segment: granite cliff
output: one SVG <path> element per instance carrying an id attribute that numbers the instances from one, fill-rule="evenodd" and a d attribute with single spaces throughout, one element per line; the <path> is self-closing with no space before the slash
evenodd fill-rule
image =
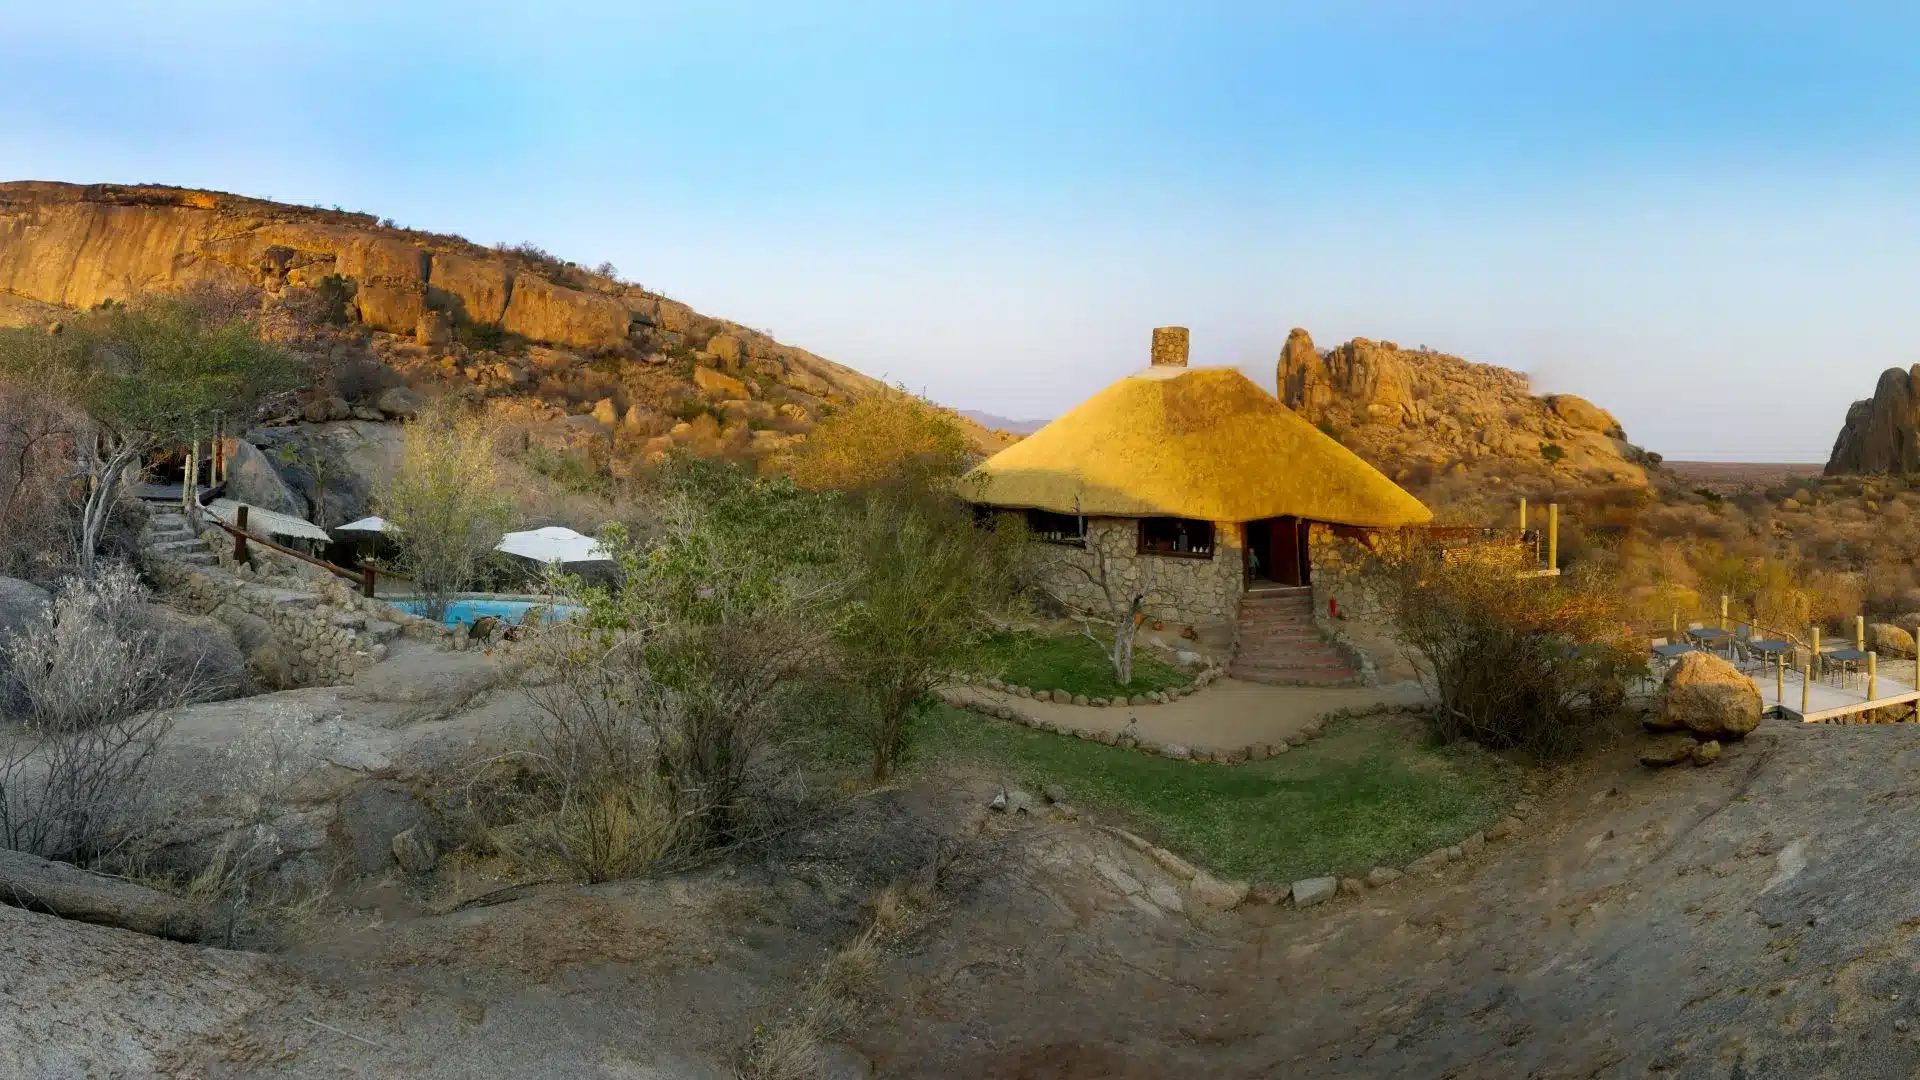
<path id="1" fill-rule="evenodd" d="M 681 302 L 527 246 L 488 248 L 455 236 L 403 229 L 369 215 L 173 187 L 18 182 L 0 184 L 0 326 L 58 320 L 63 313 L 150 292 L 222 291 L 259 305 L 279 331 L 313 361 L 314 383 L 296 400 L 268 404 L 262 421 L 378 421 L 408 412 L 414 399 L 388 393 L 404 386 L 471 397 L 519 432 L 524 444 L 587 455 L 616 471 L 682 443 L 705 452 L 759 457 L 804 439 L 814 419 L 837 404 L 892 390 L 869 377 L 745 326 L 701 314 Z M 962 419 L 978 447 L 993 450 L 1004 440 Z"/>
<path id="2" fill-rule="evenodd" d="M 1318 350 L 1305 329 L 1290 332 L 1277 363 L 1276 381 L 1281 400 L 1417 494 L 1441 476 L 1482 473 L 1500 476 L 1535 475 L 1557 486 L 1606 485 L 1648 486 L 1660 459 L 1628 442 L 1616 418 L 1585 399 L 1565 394 L 1536 396 L 1522 373 L 1425 349 L 1404 349 L 1393 343 L 1357 338 L 1329 350 Z"/>
<path id="3" fill-rule="evenodd" d="M 1854 402 L 1849 409 L 1825 469 L 1826 475 L 1908 473 L 1920 471 L 1920 364 L 1909 369 L 1889 368 L 1880 375 L 1872 398 Z"/>

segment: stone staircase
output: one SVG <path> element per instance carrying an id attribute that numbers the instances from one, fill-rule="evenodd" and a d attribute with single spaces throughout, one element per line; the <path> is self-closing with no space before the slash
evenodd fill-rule
<path id="1" fill-rule="evenodd" d="M 218 559 L 201 538 L 195 536 L 183 514 L 177 509 L 165 509 L 150 504 L 150 518 L 140 538 L 140 548 L 143 556 L 150 558 L 158 557 L 200 566 L 216 566 Z"/>
<path id="2" fill-rule="evenodd" d="M 1348 657 L 1322 637 L 1314 622 L 1312 592 L 1307 588 L 1278 588 L 1244 593 L 1239 610 L 1239 641 L 1228 675 L 1239 680 L 1276 685 L 1349 686 L 1362 684 L 1362 674 Z"/>

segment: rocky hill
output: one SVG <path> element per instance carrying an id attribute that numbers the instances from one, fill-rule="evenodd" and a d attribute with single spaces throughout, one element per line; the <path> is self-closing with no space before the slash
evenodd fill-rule
<path id="1" fill-rule="evenodd" d="M 1393 343 L 1357 338 L 1327 351 L 1317 349 L 1306 329 L 1292 329 L 1278 361 L 1276 379 L 1281 400 L 1418 495 L 1447 476 L 1528 477 L 1559 487 L 1612 485 L 1649 486 L 1660 459 L 1629 442 L 1619 423 L 1608 412 L 1574 395 L 1536 396 L 1522 373 L 1425 349 L 1404 349 Z"/>
<path id="2" fill-rule="evenodd" d="M 1825 469 L 1826 475 L 1906 473 L 1920 471 L 1920 364 L 1909 369 L 1889 368 L 1881 374 L 1872 397 L 1851 404 Z"/>
<path id="3" fill-rule="evenodd" d="M 618 473 L 679 443 L 706 453 L 758 458 L 804 439 L 814 420 L 838 404 L 893 390 L 842 365 L 601 272 L 590 271 L 530 246 L 487 248 L 455 236 L 399 228 L 368 215 L 171 187 L 18 182 L 0 184 L 0 325 L 22 325 L 150 291 L 224 290 L 261 305 L 270 326 L 314 360 L 312 386 L 262 420 L 379 421 L 407 411 L 411 398 L 394 390 L 454 392 L 484 405 L 531 446 L 590 456 L 599 467 Z M 1005 440 L 963 419 L 977 447 L 990 451 Z"/>

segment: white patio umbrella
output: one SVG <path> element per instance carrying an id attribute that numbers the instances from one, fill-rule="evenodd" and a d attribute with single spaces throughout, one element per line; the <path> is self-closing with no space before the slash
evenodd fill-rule
<path id="1" fill-rule="evenodd" d="M 334 528 L 334 532 L 351 532 L 384 533 L 392 531 L 390 523 L 378 516 L 368 516 Z"/>
<path id="2" fill-rule="evenodd" d="M 497 550 L 546 564 L 563 564 L 585 562 L 610 561 L 612 556 L 601 548 L 596 540 L 565 527 L 551 526 L 537 529 L 506 534 L 496 546 Z"/>

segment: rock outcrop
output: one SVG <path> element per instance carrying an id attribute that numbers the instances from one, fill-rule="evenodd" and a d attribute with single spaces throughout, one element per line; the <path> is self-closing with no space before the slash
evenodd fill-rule
<path id="1" fill-rule="evenodd" d="M 1551 475 L 1556 481 L 1646 486 L 1658 458 L 1628 443 L 1616 418 L 1594 404 L 1573 395 L 1534 396 L 1525 374 L 1436 352 L 1358 338 L 1322 353 L 1304 328 L 1290 332 L 1277 364 L 1276 383 L 1282 401 L 1403 484 L 1418 489 L 1438 475 L 1478 469 L 1510 476 L 1525 472 Z"/>
<path id="2" fill-rule="evenodd" d="M 260 419 L 305 419 L 314 423 L 405 417 L 407 410 L 386 407 L 398 383 L 470 399 L 508 399 L 553 420 L 606 398 L 622 416 L 637 406 L 662 416 L 692 412 L 721 397 L 751 397 L 801 413 L 782 436 L 801 435 L 824 407 L 890 391 L 884 384 L 751 328 L 700 314 L 685 305 L 531 248 L 486 248 L 454 236 L 398 228 L 369 215 L 170 187 L 0 182 L 0 327 L 57 321 L 63 313 L 152 292 L 184 292 L 203 287 L 261 290 L 267 306 L 299 325 L 285 333 L 326 375 L 299 401 Z M 709 449 L 744 449 L 758 444 L 742 422 Z M 728 372 L 715 393 L 692 384 L 696 366 Z M 1007 441 L 963 420 L 978 449 L 995 450 Z M 628 458 L 665 429 L 635 431 Z M 602 460 L 619 449 L 603 438 Z"/>
<path id="3" fill-rule="evenodd" d="M 1852 403 L 1824 471 L 1829 475 L 1907 473 L 1920 471 L 1920 364 L 1909 369 L 1889 368 L 1880 375 L 1872 398 Z"/>
<path id="4" fill-rule="evenodd" d="M 77 921 L 117 927 L 139 933 L 185 941 L 196 941 L 204 935 L 208 923 L 200 909 L 173 896 L 119 878 L 94 874 L 68 864 L 50 861 L 27 853 L 0 849 L 0 902 Z"/>

